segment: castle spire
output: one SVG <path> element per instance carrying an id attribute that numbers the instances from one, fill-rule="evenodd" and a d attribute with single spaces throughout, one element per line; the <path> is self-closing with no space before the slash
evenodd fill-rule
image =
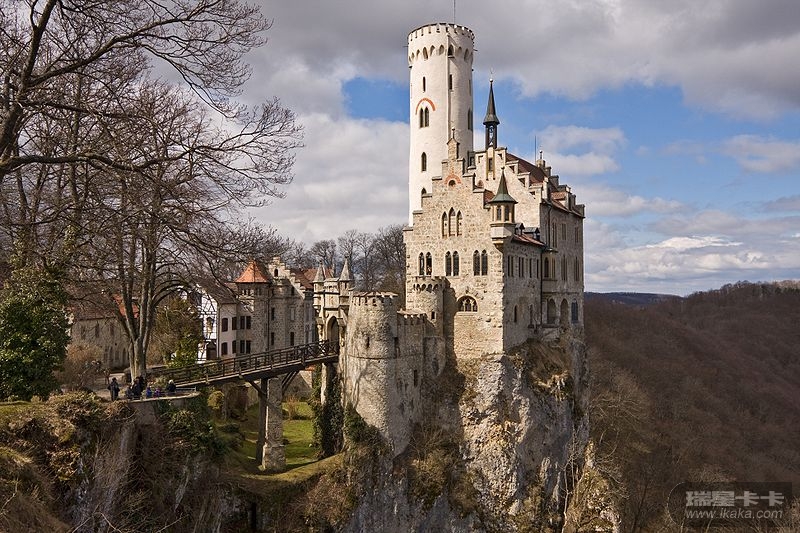
<path id="1" fill-rule="evenodd" d="M 323 282 L 325 279 L 323 263 L 322 265 L 321 261 L 317 269 L 315 279 L 312 281 L 317 282 Z"/>
<path id="2" fill-rule="evenodd" d="M 486 127 L 486 150 L 490 147 L 497 148 L 497 128 L 500 123 L 499 119 L 496 114 L 494 97 L 493 92 L 493 79 L 490 79 L 490 87 L 486 114 L 483 123 Z"/>
<path id="3" fill-rule="evenodd" d="M 339 278 L 340 281 L 352 281 L 352 276 L 350 270 L 350 266 L 349 259 L 345 258 L 344 264 L 341 272 Z"/>

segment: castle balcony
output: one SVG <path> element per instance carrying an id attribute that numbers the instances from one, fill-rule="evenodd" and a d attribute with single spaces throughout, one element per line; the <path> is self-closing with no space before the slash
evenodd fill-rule
<path id="1" fill-rule="evenodd" d="M 545 279 L 541 281 L 542 291 L 544 293 L 548 293 L 550 294 L 559 293 L 563 291 L 560 289 L 558 280 L 550 279 Z"/>

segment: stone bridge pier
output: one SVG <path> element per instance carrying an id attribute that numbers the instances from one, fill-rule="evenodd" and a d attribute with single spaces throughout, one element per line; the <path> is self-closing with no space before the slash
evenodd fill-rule
<path id="1" fill-rule="evenodd" d="M 277 377 L 249 382 L 258 393 L 259 401 L 259 427 L 258 440 L 256 444 L 256 461 L 264 471 L 274 472 L 283 470 L 286 465 L 285 448 L 283 442 L 283 422 L 282 403 L 283 395 L 282 391 L 283 381 L 281 377 Z"/>

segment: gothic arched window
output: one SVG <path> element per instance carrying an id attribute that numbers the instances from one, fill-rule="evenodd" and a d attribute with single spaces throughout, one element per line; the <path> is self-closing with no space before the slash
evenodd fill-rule
<path id="1" fill-rule="evenodd" d="M 459 255 L 457 251 L 453 253 L 453 274 L 454 276 L 458 276 L 460 272 L 460 264 Z"/>
<path id="2" fill-rule="evenodd" d="M 427 170 L 427 156 L 425 152 L 424 151 L 421 155 L 421 171 L 423 171 L 423 172 Z"/>
<path id="3" fill-rule="evenodd" d="M 424 275 L 425 273 L 425 262 L 423 253 L 419 253 L 419 267 L 418 272 L 420 276 Z"/>
<path id="4" fill-rule="evenodd" d="M 427 252 L 425 258 L 425 274 L 427 275 L 431 275 L 432 271 L 432 256 L 430 252 Z"/>
<path id="5" fill-rule="evenodd" d="M 481 274 L 480 265 L 481 267 L 480 259 L 480 255 L 479 253 L 476 249 L 473 254 L 473 274 L 477 276 Z"/>
<path id="6" fill-rule="evenodd" d="M 483 275 L 487 275 L 488 273 L 488 255 L 486 250 L 481 251 L 481 274 Z"/>
<path id="7" fill-rule="evenodd" d="M 452 274 L 452 257 L 450 252 L 447 252 L 445 256 L 445 275 L 447 276 L 451 276 Z"/>
<path id="8" fill-rule="evenodd" d="M 442 237 L 446 237 L 448 234 L 448 217 L 446 212 L 442 214 L 441 223 L 441 233 Z"/>
<path id="9" fill-rule="evenodd" d="M 456 228 L 456 220 L 455 209 L 451 208 L 448 215 L 448 235 L 454 235 Z"/>
<path id="10" fill-rule="evenodd" d="M 457 214 L 456 219 L 456 235 L 461 235 L 462 233 L 461 227 L 462 223 L 462 218 L 463 218 L 461 213 L 460 210 Z"/>
<path id="11" fill-rule="evenodd" d="M 477 304 L 474 298 L 468 296 L 464 296 L 459 300 L 458 304 L 458 308 L 459 312 L 477 312 Z"/>

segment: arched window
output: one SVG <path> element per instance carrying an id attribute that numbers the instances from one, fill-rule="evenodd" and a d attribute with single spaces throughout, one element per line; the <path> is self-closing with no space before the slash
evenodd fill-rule
<path id="1" fill-rule="evenodd" d="M 448 48 L 448 57 L 453 57 L 454 55 L 454 50 L 452 45 L 451 44 Z"/>
<path id="2" fill-rule="evenodd" d="M 473 273 L 476 277 L 477 276 L 481 274 L 480 266 L 480 255 L 479 253 L 476 249 L 473 254 Z"/>
<path id="3" fill-rule="evenodd" d="M 425 262 L 423 253 L 419 253 L 419 267 L 418 272 L 420 276 L 424 275 L 425 273 Z"/>
<path id="4" fill-rule="evenodd" d="M 425 258 L 426 263 L 425 265 L 426 269 L 425 270 L 426 275 L 431 275 L 432 271 L 432 256 L 430 252 L 427 252 Z"/>
<path id="5" fill-rule="evenodd" d="M 421 171 L 423 171 L 423 172 L 427 170 L 427 156 L 425 152 L 424 151 L 421 155 Z"/>
<path id="6" fill-rule="evenodd" d="M 580 280 L 580 263 L 578 258 L 576 257 L 574 260 L 574 281 L 579 282 Z"/>
<path id="7" fill-rule="evenodd" d="M 567 260 L 565 256 L 561 258 L 561 279 L 565 281 L 567 281 L 568 277 L 567 270 Z"/>
<path id="8" fill-rule="evenodd" d="M 460 272 L 460 261 L 458 252 L 456 251 L 457 252 L 453 252 L 453 274 L 454 276 L 458 276 Z"/>
<path id="9" fill-rule="evenodd" d="M 579 312 L 578 303 L 576 302 L 572 302 L 571 305 L 571 319 L 572 323 L 577 323 L 579 320 Z"/>
<path id="10" fill-rule="evenodd" d="M 477 312 L 477 304 L 474 298 L 468 296 L 464 296 L 459 300 L 458 304 L 458 308 L 459 312 Z"/>
<path id="11" fill-rule="evenodd" d="M 483 275 L 487 275 L 488 273 L 488 255 L 486 250 L 481 251 L 481 274 Z"/>
<path id="12" fill-rule="evenodd" d="M 423 57 L 424 59 L 428 59 L 428 52 L 426 48 L 423 48 Z"/>
<path id="13" fill-rule="evenodd" d="M 418 111 L 419 117 L 419 126 L 420 128 L 424 127 L 424 108 L 420 108 L 419 113 Z"/>
<path id="14" fill-rule="evenodd" d="M 448 234 L 448 227 L 447 229 L 448 221 L 448 217 L 446 212 L 442 214 L 441 223 L 441 233 L 442 237 L 446 237 Z"/>
<path id="15" fill-rule="evenodd" d="M 451 276 L 452 274 L 452 257 L 450 253 L 451 252 L 447 252 L 445 256 L 445 275 L 447 276 Z"/>
<path id="16" fill-rule="evenodd" d="M 473 113 L 471 109 L 469 109 L 467 115 L 467 120 L 468 130 L 471 131 L 473 130 Z"/>
<path id="17" fill-rule="evenodd" d="M 550 277 L 550 267 L 549 260 L 548 258 L 544 258 L 543 263 L 543 278 L 545 279 L 549 279 Z"/>
<path id="18" fill-rule="evenodd" d="M 456 235 L 461 235 L 462 233 L 461 227 L 462 225 L 462 218 L 463 218 L 461 213 L 460 210 L 457 214 L 456 219 Z"/>
<path id="19" fill-rule="evenodd" d="M 423 111 L 424 121 L 424 127 L 428 127 L 429 125 L 430 112 L 429 108 L 425 107 Z"/>
<path id="20" fill-rule="evenodd" d="M 426 79 L 424 76 L 422 79 L 422 89 L 424 93 L 426 90 Z"/>
<path id="21" fill-rule="evenodd" d="M 455 212 L 456 211 L 452 208 L 451 208 L 448 215 L 448 235 L 454 235 L 456 227 Z"/>

